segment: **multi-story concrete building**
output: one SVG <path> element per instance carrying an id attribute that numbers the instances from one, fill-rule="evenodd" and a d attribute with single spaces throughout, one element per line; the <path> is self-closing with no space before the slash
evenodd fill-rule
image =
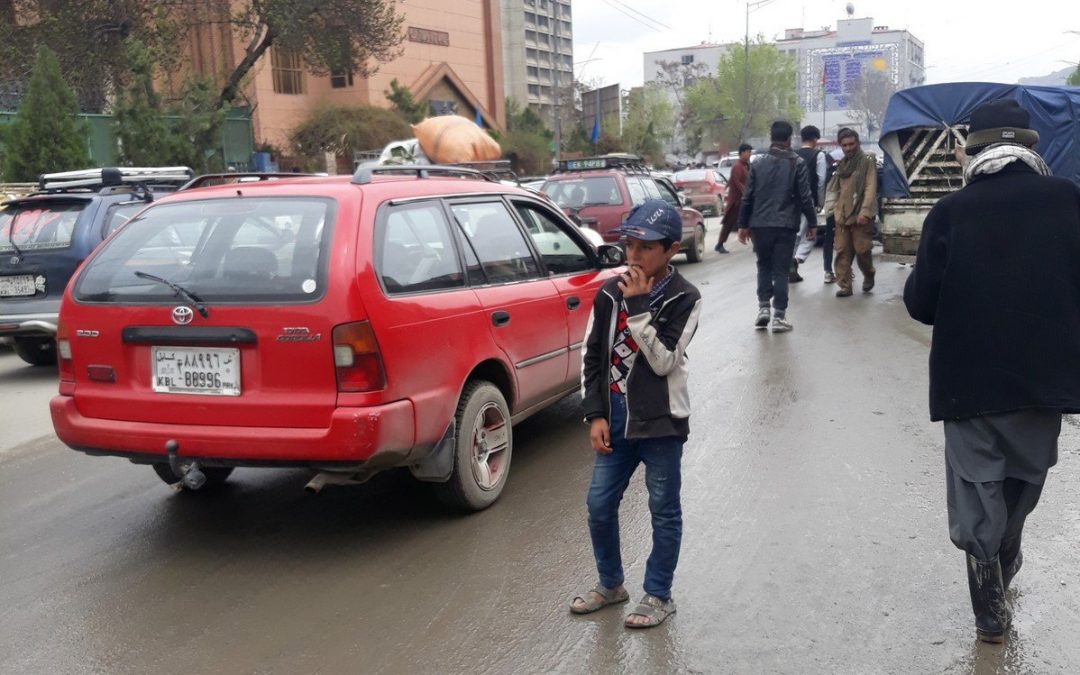
<path id="1" fill-rule="evenodd" d="M 571 0 L 501 0 L 502 51 L 504 88 L 507 97 L 522 105 L 532 107 L 543 115 L 551 115 L 559 90 L 570 90 L 573 83 L 573 36 Z"/>
<path id="2" fill-rule="evenodd" d="M 487 126 L 498 129 L 505 128 L 503 57 L 499 0 L 398 0 L 398 13 L 405 18 L 405 37 L 399 57 L 378 66 L 378 70 L 366 79 L 347 71 L 314 76 L 305 66 L 299 54 L 271 46 L 250 72 L 242 96 L 252 106 L 255 141 L 287 148 L 290 133 L 314 109 L 322 104 L 390 106 L 385 95 L 392 79 L 407 87 L 417 100 L 429 103 L 433 114 L 456 113 L 473 119 L 478 114 Z M 226 21 L 229 2 L 206 2 L 198 11 L 189 36 L 187 63 L 190 70 L 216 78 L 231 71 L 244 53 L 246 42 Z M 182 81 L 184 72 L 166 74 L 166 86 Z"/>
<path id="3" fill-rule="evenodd" d="M 682 94 L 692 86 L 698 78 L 715 75 L 719 61 L 734 45 L 728 44 L 703 43 L 698 45 L 643 53 L 643 79 L 646 87 L 656 87 L 664 92 L 678 115 L 680 111 Z M 669 161 L 676 162 L 697 161 L 701 159 L 700 155 L 691 157 L 684 151 L 685 139 L 682 126 L 676 126 L 671 140 L 665 144 L 665 152 Z"/>
<path id="4" fill-rule="evenodd" d="M 876 140 L 874 121 L 861 112 L 865 99 L 884 99 L 880 91 L 876 96 L 862 92 L 868 80 L 888 81 L 894 91 L 923 84 L 925 80 L 924 44 L 906 30 L 893 30 L 886 26 L 875 26 L 872 18 L 853 18 L 839 21 L 836 29 L 827 28 L 816 31 L 789 29 L 775 45 L 780 51 L 796 58 L 798 97 L 804 115 L 802 123 L 820 125 L 824 137 L 832 137 L 841 126 L 854 127 L 869 140 Z M 872 104 L 884 110 L 880 100 L 874 100 Z"/>

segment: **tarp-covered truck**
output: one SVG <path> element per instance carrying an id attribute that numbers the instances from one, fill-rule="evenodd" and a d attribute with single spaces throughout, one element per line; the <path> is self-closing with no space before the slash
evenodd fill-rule
<path id="1" fill-rule="evenodd" d="M 983 83 L 951 83 L 910 88 L 894 94 L 889 103 L 883 123 L 880 144 L 884 158 L 882 185 L 881 231 L 885 257 L 899 260 L 911 259 L 917 251 L 923 221 L 935 201 L 963 186 L 962 154 L 956 151 L 966 143 L 968 121 L 973 109 L 986 102 L 1012 98 L 1031 114 L 1031 125 L 1041 136 L 1036 147 L 1055 175 L 1069 178 L 1080 184 L 1080 87 L 1045 87 Z"/>

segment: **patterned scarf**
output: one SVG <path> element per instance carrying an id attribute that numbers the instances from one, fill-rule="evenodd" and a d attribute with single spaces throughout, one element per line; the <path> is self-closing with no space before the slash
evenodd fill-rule
<path id="1" fill-rule="evenodd" d="M 990 145 L 972 158 L 965 170 L 964 175 L 965 184 L 969 182 L 976 176 L 993 174 L 999 172 L 1014 161 L 1020 161 L 1026 164 L 1042 176 L 1049 176 L 1053 174 L 1043 159 L 1032 149 L 1017 144 L 1001 143 Z"/>
<path id="2" fill-rule="evenodd" d="M 866 172 L 863 165 L 869 158 L 859 147 L 850 157 L 846 156 L 838 163 L 836 173 L 839 179 L 847 179 L 854 175 L 855 181 L 853 196 L 853 203 L 851 213 L 856 215 L 860 212 L 864 200 L 866 185 Z"/>

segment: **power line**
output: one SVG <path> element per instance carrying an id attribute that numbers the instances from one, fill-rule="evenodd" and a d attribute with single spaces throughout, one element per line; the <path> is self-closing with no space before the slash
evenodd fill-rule
<path id="1" fill-rule="evenodd" d="M 662 32 L 661 29 L 653 25 L 649 24 L 619 7 L 610 0 L 603 0 L 607 5 L 640 24 L 656 32 Z"/>
<path id="2" fill-rule="evenodd" d="M 634 13 L 668 30 L 673 30 L 671 27 L 637 10 L 620 0 L 613 0 L 618 4 L 624 7 Z"/>

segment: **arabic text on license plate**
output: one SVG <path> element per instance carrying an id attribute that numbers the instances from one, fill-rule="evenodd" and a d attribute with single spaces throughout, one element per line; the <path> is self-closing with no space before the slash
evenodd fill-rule
<path id="1" fill-rule="evenodd" d="M 153 391 L 164 393 L 236 396 L 241 394 L 240 377 L 240 349 L 234 348 L 158 347 L 153 347 L 152 355 Z"/>
<path id="2" fill-rule="evenodd" d="M 35 295 L 35 285 L 33 275 L 15 275 L 13 276 L 0 276 L 0 297 L 31 296 Z"/>

